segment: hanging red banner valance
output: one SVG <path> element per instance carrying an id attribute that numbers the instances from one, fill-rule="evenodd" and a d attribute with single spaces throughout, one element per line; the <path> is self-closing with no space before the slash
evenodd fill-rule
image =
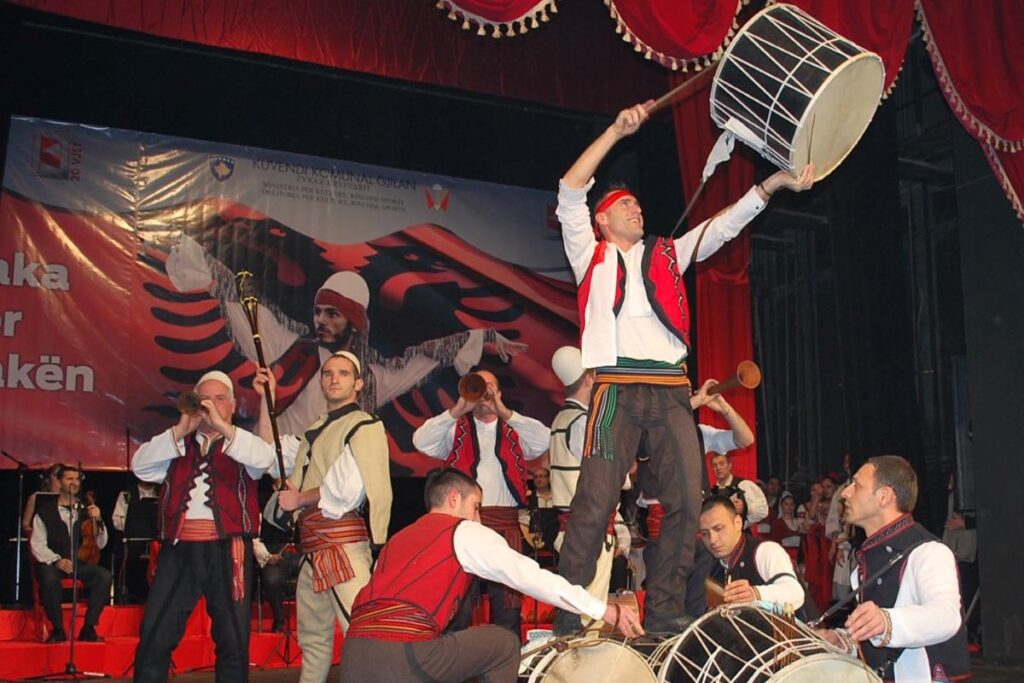
<path id="1" fill-rule="evenodd" d="M 981 143 L 987 159 L 1018 217 L 1024 221 L 1024 95 L 1024 6 L 1015 0 L 993 0 L 983 3 L 952 3 L 933 0 L 917 0 L 917 7 L 929 55 L 946 100 L 963 126 Z"/>
<path id="2" fill-rule="evenodd" d="M 633 45 L 635 51 L 643 54 L 646 59 L 652 60 L 674 70 L 699 69 L 713 64 L 721 55 L 738 26 L 736 16 L 748 0 L 604 0 L 617 26 L 615 30 L 623 36 L 623 40 Z"/>
<path id="3" fill-rule="evenodd" d="M 870 2 L 837 2 L 833 0 L 785 0 L 786 4 L 791 4 L 801 9 L 840 35 L 881 56 L 885 69 L 885 96 L 889 94 L 894 87 L 903 64 L 913 25 L 914 13 L 914 0 L 874 0 Z M 776 0 L 769 0 L 768 4 L 774 4 Z"/>
<path id="4" fill-rule="evenodd" d="M 540 23 L 549 21 L 549 14 L 557 13 L 556 0 L 438 0 L 436 7 L 447 12 L 448 18 L 454 21 L 461 21 L 463 30 L 470 30 L 476 25 L 476 34 L 482 36 L 489 35 L 494 38 L 509 37 L 525 33 L 532 28 L 538 28 Z"/>
<path id="5" fill-rule="evenodd" d="M 991 0 L 980 3 L 964 3 L 918 0 L 919 15 L 928 51 L 945 96 L 956 115 L 972 135 L 1002 151 L 1019 151 L 1024 148 L 1024 109 L 1021 105 L 1024 89 L 1024 6 L 1017 0 Z"/>

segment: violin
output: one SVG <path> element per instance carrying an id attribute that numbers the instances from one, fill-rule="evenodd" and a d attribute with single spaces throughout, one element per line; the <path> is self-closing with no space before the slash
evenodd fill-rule
<path id="1" fill-rule="evenodd" d="M 89 517 L 80 524 L 81 542 L 78 553 L 78 558 L 80 562 L 94 565 L 99 563 L 100 557 L 100 549 L 97 543 L 97 530 L 95 520 Z M 91 490 L 86 492 L 85 497 L 85 507 L 95 505 L 95 493 Z"/>

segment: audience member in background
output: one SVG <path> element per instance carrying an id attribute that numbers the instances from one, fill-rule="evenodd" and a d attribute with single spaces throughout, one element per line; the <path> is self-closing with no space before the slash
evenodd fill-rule
<path id="1" fill-rule="evenodd" d="M 824 502 L 824 487 L 820 480 L 812 483 L 810 488 L 811 496 L 810 500 L 802 506 L 804 510 L 804 521 L 806 532 L 804 541 L 805 579 L 809 588 L 810 596 L 819 610 L 824 611 L 832 599 L 832 586 L 833 568 L 829 558 L 829 542 L 825 535 L 825 523 L 827 516 L 827 506 Z"/>
<path id="2" fill-rule="evenodd" d="M 801 521 L 796 515 L 795 497 L 788 491 L 781 494 L 778 505 L 779 511 L 772 525 L 770 539 L 780 544 L 790 556 L 794 566 L 798 571 L 798 576 L 802 576 L 804 572 L 801 550 L 805 528 Z"/>
<path id="3" fill-rule="evenodd" d="M 974 513 L 962 511 L 958 501 L 955 478 L 951 474 L 949 482 L 949 490 L 946 521 L 942 540 L 953 552 L 958 564 L 958 571 L 961 584 L 961 592 L 965 610 L 969 609 L 979 586 L 979 575 L 977 559 L 977 533 Z M 968 635 L 973 643 L 979 640 L 980 610 L 977 606 L 969 615 L 967 625 Z"/>
<path id="4" fill-rule="evenodd" d="M 297 579 L 303 556 L 291 542 L 292 533 L 282 530 L 273 524 L 263 522 L 261 526 L 260 537 L 253 540 L 254 557 L 260 567 L 261 595 L 271 607 L 272 619 L 271 632 L 278 633 L 283 632 L 286 615 L 284 610 L 285 588 L 288 579 Z"/>
<path id="5" fill-rule="evenodd" d="M 550 470 L 545 467 L 538 467 L 533 473 L 529 486 L 528 507 L 519 510 L 519 522 L 528 551 L 539 550 L 553 551 L 555 547 L 555 540 L 558 534 L 558 514 L 554 507 L 550 481 Z"/>
<path id="6" fill-rule="evenodd" d="M 733 465 L 730 455 L 716 452 L 711 459 L 711 465 L 716 482 L 709 492 L 709 496 L 724 496 L 731 499 L 744 520 L 745 529 L 756 525 L 768 516 L 768 505 L 764 494 L 754 481 L 743 479 L 733 475 Z"/>

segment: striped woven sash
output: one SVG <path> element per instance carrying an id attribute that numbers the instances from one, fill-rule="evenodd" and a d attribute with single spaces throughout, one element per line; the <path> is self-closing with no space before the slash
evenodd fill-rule
<path id="1" fill-rule="evenodd" d="M 381 599 L 369 602 L 359 606 L 353 614 L 346 638 L 370 638 L 391 641 L 425 641 L 434 639 L 440 635 L 436 621 L 428 616 L 421 608 L 406 602 Z"/>
<path id="2" fill-rule="evenodd" d="M 638 384 L 673 387 L 690 385 L 686 364 L 682 362 L 676 364 L 658 361 L 618 358 L 616 366 L 597 368 L 595 372 L 595 386 L 589 414 L 583 451 L 584 458 L 595 454 L 605 459 L 613 460 L 611 425 L 618 403 L 618 386 L 623 385 L 634 385 Z"/>
<path id="3" fill-rule="evenodd" d="M 308 509 L 301 514 L 299 520 L 300 541 L 303 551 L 310 555 L 313 574 L 313 590 L 318 593 L 325 591 L 354 577 L 355 573 L 344 549 L 344 544 L 370 540 L 364 519 L 358 513 L 352 512 L 346 514 L 339 519 L 330 519 L 325 517 L 318 507 Z"/>

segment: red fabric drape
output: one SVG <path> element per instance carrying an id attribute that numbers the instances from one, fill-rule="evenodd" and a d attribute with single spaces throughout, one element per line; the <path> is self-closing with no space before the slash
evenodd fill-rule
<path id="1" fill-rule="evenodd" d="M 556 0 L 438 0 L 436 7 L 447 12 L 448 18 L 454 21 L 462 21 L 463 30 L 470 30 L 475 25 L 479 36 L 489 35 L 495 39 L 504 36 L 511 37 L 523 34 L 532 28 L 538 28 L 542 22 L 549 22 L 549 13 L 557 13 Z"/>
<path id="2" fill-rule="evenodd" d="M 930 57 L 948 103 L 962 124 L 982 145 L 991 166 L 1019 218 L 1024 222 L 1024 209 L 1021 200 L 1024 191 L 1024 90 L 1024 5 L 1016 0 L 992 0 L 982 3 L 953 3 L 936 0 L 918 0 L 917 6 Z"/>
<path id="3" fill-rule="evenodd" d="M 667 67 L 685 70 L 691 65 L 698 68 L 709 65 L 719 57 L 736 27 L 735 18 L 744 3 L 739 0 L 605 0 L 624 40 L 633 44 L 635 50 Z"/>
<path id="4" fill-rule="evenodd" d="M 710 259 L 697 264 L 696 304 L 697 314 L 696 348 L 700 383 L 712 377 L 722 381 L 734 375 L 739 361 L 753 359 L 752 322 L 749 277 L 750 244 L 748 231 L 744 230 Z M 673 111 L 685 196 L 690 197 L 697 187 L 706 158 L 719 134 L 710 119 L 709 102 L 711 79 L 709 74 L 692 94 L 674 107 Z M 738 145 L 730 162 L 721 166 L 709 180 L 688 219 L 690 225 L 696 225 L 741 197 L 753 185 L 754 165 Z M 739 389 L 724 396 L 754 430 L 756 405 L 753 392 Z M 744 478 L 757 478 L 756 445 L 734 452 L 734 474 Z M 724 428 L 728 424 L 716 413 L 705 408 L 698 417 L 701 422 Z"/>
<path id="5" fill-rule="evenodd" d="M 495 40 L 459 30 L 428 0 L 189 0 L 9 0 L 16 5 L 164 38 L 285 58 L 386 77 L 532 101 L 583 111 L 613 113 L 625 106 L 664 94 L 666 87 L 665 70 L 649 64 L 625 49 L 608 19 L 607 9 L 595 0 L 580 0 L 564 4 L 543 28 L 511 40 Z"/>
<path id="6" fill-rule="evenodd" d="M 894 86 L 903 63 L 912 28 L 914 15 L 914 0 L 874 0 L 870 2 L 837 2 L 833 0 L 785 0 L 787 4 L 791 4 L 801 9 L 840 35 L 877 54 L 882 58 L 885 68 L 885 92 L 889 94 Z"/>

